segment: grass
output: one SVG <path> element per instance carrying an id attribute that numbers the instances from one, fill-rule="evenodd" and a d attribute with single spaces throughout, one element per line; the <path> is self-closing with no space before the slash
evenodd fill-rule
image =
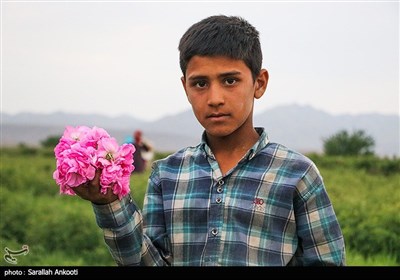
<path id="1" fill-rule="evenodd" d="M 59 189 L 52 178 L 52 174 L 55 168 L 55 161 L 51 152 L 31 150 L 1 150 L 0 173 L 0 211 L 1 215 L 0 226 L 0 242 L 2 251 L 6 247 L 17 251 L 25 244 L 29 245 L 29 254 L 18 257 L 18 265 L 27 266 L 116 266 L 104 243 L 101 230 L 97 227 L 90 203 L 77 197 L 59 194 Z M 395 172 L 390 175 L 372 174 L 364 170 L 352 168 L 345 158 L 341 163 L 328 166 L 322 164 L 320 169 L 343 231 L 346 243 L 347 266 L 400 266 L 399 252 L 400 226 L 400 193 L 399 189 L 400 173 Z M 140 207 L 142 207 L 150 169 L 143 173 L 134 173 L 131 177 L 131 194 Z M 0 265 L 10 265 L 2 258 Z"/>

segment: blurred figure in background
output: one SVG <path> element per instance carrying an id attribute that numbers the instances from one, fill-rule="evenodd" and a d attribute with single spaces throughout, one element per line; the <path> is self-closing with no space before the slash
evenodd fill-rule
<path id="1" fill-rule="evenodd" d="M 143 134 L 141 130 L 135 130 L 133 134 L 133 140 L 132 144 L 134 145 L 136 149 L 134 153 L 134 163 L 133 163 L 135 167 L 134 172 L 138 172 L 140 173 L 145 171 L 147 167 L 148 163 L 148 162 L 152 160 L 154 154 L 152 145 L 146 140 L 143 138 Z"/>

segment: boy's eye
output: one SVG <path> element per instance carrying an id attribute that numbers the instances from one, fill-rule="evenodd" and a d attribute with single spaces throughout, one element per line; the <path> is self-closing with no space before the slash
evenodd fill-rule
<path id="1" fill-rule="evenodd" d="M 227 78 L 224 80 L 225 84 L 230 85 L 232 85 L 236 83 L 238 81 L 234 78 Z"/>
<path id="2" fill-rule="evenodd" d="M 194 84 L 195 86 L 199 88 L 203 88 L 207 85 L 206 81 L 202 80 L 198 81 L 197 80 Z"/>

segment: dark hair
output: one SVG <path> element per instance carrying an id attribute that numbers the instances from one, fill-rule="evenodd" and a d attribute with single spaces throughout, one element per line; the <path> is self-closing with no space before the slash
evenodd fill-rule
<path id="1" fill-rule="evenodd" d="M 251 24 L 241 17 L 233 16 L 218 15 L 208 17 L 192 25 L 184 34 L 180 40 L 178 49 L 180 52 L 180 67 L 184 76 L 185 75 L 188 63 L 192 57 L 196 55 L 203 56 L 225 56 L 230 58 L 244 61 L 251 71 L 253 80 L 259 75 L 262 63 L 262 53 L 259 38 L 259 32 Z"/>

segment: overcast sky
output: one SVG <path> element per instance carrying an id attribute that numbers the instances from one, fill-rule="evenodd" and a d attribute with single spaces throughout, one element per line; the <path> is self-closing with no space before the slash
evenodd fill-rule
<path id="1" fill-rule="evenodd" d="M 263 2 L 201 1 L 194 2 L 162 1 L 153 2 L 121 1 L 3 1 L 1 3 L 1 111 L 8 113 L 30 112 L 47 113 L 59 111 L 74 113 L 99 113 L 111 116 L 126 114 L 145 120 L 152 120 L 191 109 L 179 80 L 182 75 L 179 67 L 177 46 L 180 38 L 190 25 L 208 16 L 218 14 L 242 16 L 259 30 L 264 57 L 263 66 L 269 71 L 270 79 L 266 94 L 255 102 L 255 113 L 280 105 L 297 103 L 303 105 L 309 105 L 332 114 L 351 114 L 370 113 L 399 114 L 399 3 L 395 1 L 358 2 L 268 1 Z"/>

